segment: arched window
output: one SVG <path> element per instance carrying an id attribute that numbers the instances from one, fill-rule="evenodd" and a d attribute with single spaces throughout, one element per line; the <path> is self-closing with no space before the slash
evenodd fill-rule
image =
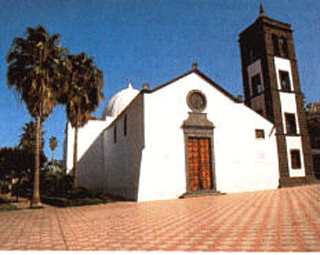
<path id="1" fill-rule="evenodd" d="M 279 56 L 280 54 L 279 43 L 278 36 L 274 34 L 272 34 L 273 47 L 274 51 L 274 55 Z"/>
<path id="2" fill-rule="evenodd" d="M 113 132 L 114 134 L 114 144 L 118 143 L 117 142 L 117 128 L 115 124 Z"/>
<path id="3" fill-rule="evenodd" d="M 124 129 L 124 136 L 128 135 L 127 134 L 127 115 L 125 115 L 124 118 L 124 127 L 123 125 Z"/>
<path id="4" fill-rule="evenodd" d="M 283 54 L 284 57 L 288 58 L 289 54 L 287 41 L 285 37 L 283 35 L 280 39 L 280 42 Z"/>

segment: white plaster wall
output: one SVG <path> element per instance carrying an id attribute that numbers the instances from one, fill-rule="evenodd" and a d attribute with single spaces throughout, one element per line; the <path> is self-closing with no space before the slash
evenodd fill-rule
<path id="1" fill-rule="evenodd" d="M 260 76 L 260 80 L 262 85 L 262 89 L 264 92 L 264 81 L 261 66 L 261 60 L 257 60 L 257 61 L 248 66 L 247 69 L 250 88 L 250 95 L 252 95 L 253 94 L 252 89 L 251 78 L 256 75 L 259 74 Z M 262 115 L 265 116 L 266 116 L 265 105 L 265 99 L 264 94 L 262 94 L 260 95 L 255 97 L 250 100 L 251 104 L 251 108 L 257 111 L 262 111 Z"/>
<path id="2" fill-rule="evenodd" d="M 221 125 L 216 129 L 215 150 L 217 182 L 217 187 L 219 191 L 230 193 L 237 192 L 271 189 L 278 188 L 279 172 L 275 135 L 275 131 L 273 125 L 244 105 L 240 105 L 234 104 L 232 108 L 227 112 L 216 117 L 221 120 Z M 265 132 L 265 139 L 255 139 L 255 129 L 263 129 Z"/>
<path id="3" fill-rule="evenodd" d="M 257 111 L 262 111 L 262 116 L 266 116 L 265 105 L 265 95 L 263 94 L 261 94 L 259 95 L 254 98 L 253 98 L 250 100 L 252 109 L 256 110 Z"/>
<path id="4" fill-rule="evenodd" d="M 277 57 L 274 57 L 274 61 L 276 72 L 277 77 L 278 89 L 281 90 L 281 85 L 280 81 L 279 70 L 286 71 L 289 73 L 289 76 L 291 87 L 292 92 L 294 89 L 292 76 L 291 65 L 290 60 Z"/>
<path id="5" fill-rule="evenodd" d="M 78 141 L 77 160 L 79 161 L 95 140 L 103 129 L 109 124 L 110 124 L 111 119 L 107 119 L 106 121 L 96 120 L 91 120 L 84 126 L 78 129 Z M 74 135 L 74 128 L 72 128 L 70 123 L 68 123 L 67 140 L 67 158 L 66 167 L 67 173 L 71 173 L 71 169 L 73 168 L 73 157 Z"/>
<path id="6" fill-rule="evenodd" d="M 142 158 L 142 151 L 144 147 L 143 104 L 143 97 L 140 93 L 133 101 L 116 119 L 103 133 L 104 161 L 104 178 L 105 182 L 103 186 L 104 191 L 110 195 L 119 196 L 131 200 L 137 200 L 140 171 L 140 167 Z M 127 115 L 127 135 L 124 137 L 124 116 Z M 114 144 L 114 128 L 115 124 L 117 128 L 117 142 Z"/>
<path id="7" fill-rule="evenodd" d="M 103 143 L 103 134 L 101 133 L 94 141 L 82 156 L 80 160 L 78 161 L 77 166 L 78 182 L 78 186 L 84 187 L 93 190 L 98 190 L 102 191 L 104 184 L 104 166 Z"/>
<path id="8" fill-rule="evenodd" d="M 145 94 L 145 148 L 143 152 L 139 189 L 139 201 L 176 198 L 186 192 L 185 151 L 184 136 L 182 127 L 183 121 L 188 118 L 189 109 L 186 102 L 187 93 L 195 89 L 202 91 L 207 97 L 207 107 L 204 112 L 208 113 L 208 119 L 215 125 L 214 134 L 214 150 L 216 182 L 218 191 L 231 193 L 237 192 L 277 188 L 279 175 L 276 143 L 272 124 L 242 104 L 236 103 L 227 97 L 196 74 L 193 73 L 165 87 L 150 94 Z M 265 129 L 266 139 L 262 141 L 255 138 L 255 129 Z"/>
<path id="9" fill-rule="evenodd" d="M 300 128 L 298 124 L 299 122 L 297 111 L 297 107 L 295 95 L 296 94 L 283 92 L 278 92 L 280 93 L 281 106 L 281 110 L 283 122 L 283 127 L 286 132 L 287 129 L 285 119 L 285 113 L 290 113 L 295 114 L 296 122 L 297 126 L 297 131 L 298 135 L 300 132 Z"/>
<path id="10" fill-rule="evenodd" d="M 304 159 L 302 152 L 302 144 L 301 137 L 286 136 L 287 148 L 287 155 L 289 163 L 289 176 L 292 177 L 303 177 L 305 176 Z M 292 169 L 291 162 L 291 157 L 290 150 L 292 150 L 293 149 L 298 149 L 300 152 L 301 168 L 299 169 Z"/>
<path id="11" fill-rule="evenodd" d="M 258 60 L 247 67 L 248 76 L 249 80 L 250 88 L 250 92 L 251 96 L 253 94 L 252 89 L 251 78 L 256 75 L 259 74 L 260 74 L 260 80 L 262 85 L 263 91 L 264 89 L 264 82 L 262 72 L 261 65 L 261 61 L 260 59 Z"/>

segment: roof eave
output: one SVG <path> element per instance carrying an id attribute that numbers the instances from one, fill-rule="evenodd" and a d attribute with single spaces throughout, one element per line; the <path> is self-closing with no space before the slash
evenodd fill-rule
<path id="1" fill-rule="evenodd" d="M 193 73 L 198 75 L 207 82 L 211 85 L 217 89 L 226 96 L 234 102 L 237 103 L 243 103 L 232 95 L 224 89 L 219 85 L 212 80 L 203 73 L 197 69 L 193 69 L 161 85 L 153 89 L 150 89 L 142 90 L 143 93 L 147 93 L 147 94 L 156 92 L 157 91 L 179 80 Z"/>

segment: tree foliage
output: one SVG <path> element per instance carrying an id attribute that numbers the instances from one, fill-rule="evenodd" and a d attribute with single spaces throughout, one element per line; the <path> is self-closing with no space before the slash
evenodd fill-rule
<path id="1" fill-rule="evenodd" d="M 68 72 L 64 80 L 63 88 L 64 92 L 60 98 L 60 102 L 66 105 L 66 109 L 68 121 L 71 123 L 72 127 L 81 127 L 87 123 L 91 113 L 96 110 L 99 105 L 99 103 L 103 98 L 102 87 L 103 89 L 103 76 L 101 70 L 94 66 L 93 59 L 86 56 L 84 52 L 78 55 L 67 55 L 66 65 Z"/>
<path id="2" fill-rule="evenodd" d="M 53 165 L 54 159 L 54 151 L 56 148 L 58 144 L 57 139 L 55 136 L 51 136 L 49 140 L 49 146 L 51 150 L 52 155 L 51 158 L 51 162 Z"/>
<path id="3" fill-rule="evenodd" d="M 51 37 L 42 26 L 38 26 L 34 29 L 29 26 L 26 30 L 27 38 L 18 37 L 13 39 L 13 42 L 6 59 L 8 65 L 7 74 L 7 83 L 9 88 L 13 88 L 17 93 L 21 101 L 25 103 L 30 114 L 36 121 L 36 142 L 34 192 L 31 206 L 37 207 L 41 206 L 39 188 L 40 162 L 41 140 L 42 133 L 41 130 L 41 124 L 52 111 L 56 103 L 56 98 L 55 91 L 57 91 L 61 82 L 64 63 L 63 58 L 64 54 L 64 50 L 59 47 L 59 34 L 53 34 Z"/>
<path id="4" fill-rule="evenodd" d="M 74 155 L 75 159 L 77 155 L 77 129 L 87 123 L 90 115 L 99 106 L 99 101 L 103 99 L 102 89 L 103 85 L 103 76 L 101 70 L 94 66 L 93 62 L 93 58 L 89 58 L 83 53 L 76 55 L 67 55 L 67 50 L 60 47 L 59 39 L 60 35 L 58 34 L 49 35 L 43 26 L 38 26 L 35 28 L 28 27 L 26 30 L 26 38 L 18 37 L 14 38 L 6 59 L 8 65 L 7 72 L 7 81 L 8 87 L 14 89 L 19 97 L 19 99 L 25 103 L 28 111 L 35 120 L 35 124 L 30 122 L 25 127 L 24 132 L 20 138 L 19 148 L 35 154 L 34 165 L 34 190 L 31 205 L 36 207 L 41 205 L 39 189 L 40 185 L 40 157 L 43 146 L 43 140 L 42 123 L 49 115 L 57 102 L 66 105 L 67 119 L 75 129 L 75 144 Z M 49 145 L 53 153 L 57 145 L 57 141 L 50 141 Z M 74 182 L 76 187 L 76 166 L 74 168 Z M 73 163 L 76 165 L 76 159 Z"/>
<path id="5" fill-rule="evenodd" d="M 6 176 L 10 176 L 21 178 L 19 177 L 26 176 L 32 178 L 33 174 L 33 170 L 35 167 L 35 157 L 34 153 L 15 147 L 16 148 L 5 147 L 0 149 L 0 179 L 4 179 Z M 47 159 L 43 153 L 42 153 L 40 158 L 41 166 L 45 163 Z"/>
<path id="6" fill-rule="evenodd" d="M 27 123 L 25 123 L 24 127 L 21 129 L 23 129 L 23 133 L 20 136 L 20 140 L 18 146 L 20 149 L 30 152 L 34 154 L 36 151 L 36 124 L 34 121 L 30 121 Z M 41 138 L 42 136 L 41 145 L 41 150 L 43 149 L 44 143 L 43 134 L 44 136 L 44 131 L 42 131 Z"/>
<path id="7" fill-rule="evenodd" d="M 77 139 L 78 127 L 82 127 L 88 122 L 90 115 L 99 105 L 99 101 L 103 99 L 102 86 L 103 88 L 103 76 L 101 70 L 94 66 L 93 62 L 93 58 L 88 58 L 84 53 L 77 55 L 68 55 L 66 63 L 68 72 L 64 80 L 64 91 L 60 98 L 60 102 L 66 105 L 67 119 L 75 129 L 74 135 L 73 166 L 74 187 L 77 187 L 77 172 L 76 168 L 77 156 Z"/>
<path id="8" fill-rule="evenodd" d="M 14 39 L 6 59 L 8 64 L 7 79 L 8 86 L 16 90 L 20 99 L 24 101 L 31 116 L 35 118 L 40 115 L 42 121 L 52 112 L 55 102 L 54 90 L 58 85 L 61 79 L 60 73 L 63 67 L 63 61 L 61 61 L 65 50 L 60 48 L 58 40 L 60 34 L 55 34 L 50 36 L 42 26 L 38 26 L 34 29 L 29 26 L 26 31 L 27 33 L 27 39 L 19 37 Z"/>

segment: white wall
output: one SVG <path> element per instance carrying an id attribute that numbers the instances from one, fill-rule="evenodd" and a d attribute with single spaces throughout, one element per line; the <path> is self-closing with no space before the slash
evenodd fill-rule
<path id="1" fill-rule="evenodd" d="M 78 144 L 77 157 L 78 161 L 82 158 L 85 153 L 90 147 L 95 140 L 103 129 L 109 124 L 111 120 L 107 119 L 106 121 L 98 120 L 89 120 L 87 124 L 84 126 L 78 129 Z M 66 145 L 67 152 L 67 156 L 66 167 L 67 173 L 71 173 L 71 169 L 73 168 L 73 160 L 74 132 L 74 128 L 72 128 L 70 123 L 68 123 L 67 138 L 67 147 Z"/>
<path id="2" fill-rule="evenodd" d="M 194 72 L 167 86 L 152 93 L 140 93 L 124 111 L 112 122 L 91 122 L 79 131 L 79 137 L 83 137 L 80 142 L 79 163 L 79 182 L 90 188 L 99 188 L 112 195 L 119 196 L 134 200 L 141 201 L 171 199 L 177 198 L 187 191 L 185 145 L 182 124 L 188 117 L 187 94 L 192 90 L 199 90 L 207 96 L 207 106 L 204 111 L 210 121 L 214 123 L 213 147 L 216 190 L 229 193 L 278 188 L 279 175 L 277 151 L 273 125 L 265 119 L 244 105 L 235 102 Z M 265 139 L 255 139 L 255 129 L 265 129 Z M 124 115 L 127 115 L 127 136 L 123 135 Z M 117 142 L 114 143 L 114 125 L 117 125 Z M 73 144 L 73 136 L 69 134 L 68 144 Z M 97 132 L 105 127 L 104 132 Z"/>
<path id="3" fill-rule="evenodd" d="M 124 110 L 108 128 L 104 131 L 103 136 L 104 160 L 105 181 L 104 186 L 104 191 L 109 194 L 116 196 L 120 196 L 132 200 L 137 200 L 140 169 L 142 155 L 142 151 L 144 147 L 143 104 L 143 97 L 140 93 L 132 102 L 128 108 Z M 124 137 L 124 116 L 127 115 L 127 135 Z M 115 125 L 117 129 L 117 140 L 114 144 L 114 129 Z"/>
<path id="4" fill-rule="evenodd" d="M 276 143 L 272 124 L 242 104 L 236 103 L 206 82 L 196 74 L 193 73 L 165 87 L 150 94 L 144 94 L 145 98 L 145 146 L 141 171 L 138 200 L 143 201 L 147 200 L 176 198 L 186 192 L 185 151 L 184 136 L 182 127 L 183 121 L 188 118 L 189 109 L 186 100 L 188 92 L 195 89 L 202 91 L 207 96 L 207 107 L 204 112 L 208 114 L 208 119 L 215 125 L 214 134 L 214 153 L 217 190 L 223 192 L 237 192 L 277 188 L 279 176 Z M 262 141 L 255 138 L 255 129 L 264 129 L 266 138 Z"/>
<path id="5" fill-rule="evenodd" d="M 260 79 L 263 91 L 265 90 L 264 83 L 263 75 L 261 65 L 261 61 L 260 59 L 258 60 L 247 67 L 248 76 L 250 92 L 251 97 L 253 94 L 251 81 L 252 77 L 258 74 L 260 75 Z M 255 110 L 256 111 L 262 111 L 262 115 L 265 116 L 266 116 L 265 105 L 265 99 L 264 94 L 261 94 L 255 97 L 250 100 L 251 104 L 251 108 Z"/>
<path id="6" fill-rule="evenodd" d="M 103 135 L 101 132 L 100 134 L 91 145 L 83 155 L 77 164 L 78 186 L 85 187 L 89 189 L 102 191 L 104 186 L 104 166 L 103 143 Z"/>

